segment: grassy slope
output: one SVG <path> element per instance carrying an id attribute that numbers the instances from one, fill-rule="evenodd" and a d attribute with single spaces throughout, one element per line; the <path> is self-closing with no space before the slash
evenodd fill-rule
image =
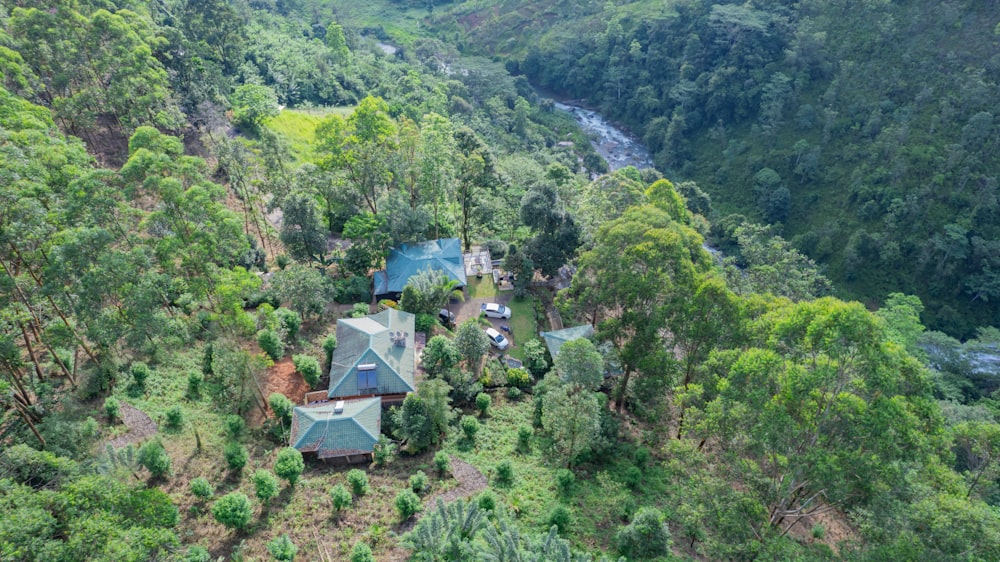
<path id="1" fill-rule="evenodd" d="M 312 159 L 312 145 L 314 141 L 316 128 L 325 117 L 332 114 L 346 116 L 353 112 L 354 107 L 340 107 L 336 108 L 308 109 L 283 109 L 279 116 L 268 122 L 267 127 L 285 137 L 290 144 L 290 148 L 298 163 L 308 162 Z"/>

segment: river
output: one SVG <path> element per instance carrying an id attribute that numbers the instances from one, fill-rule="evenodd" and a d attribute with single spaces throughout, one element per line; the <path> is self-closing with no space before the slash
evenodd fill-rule
<path id="1" fill-rule="evenodd" d="M 595 149 L 606 161 L 611 171 L 617 170 L 630 165 L 640 169 L 653 167 L 652 158 L 647 148 L 637 139 L 628 133 L 616 127 L 607 121 L 598 113 L 572 104 L 556 102 L 555 107 L 560 110 L 571 113 L 579 124 L 592 138 L 592 144 Z"/>

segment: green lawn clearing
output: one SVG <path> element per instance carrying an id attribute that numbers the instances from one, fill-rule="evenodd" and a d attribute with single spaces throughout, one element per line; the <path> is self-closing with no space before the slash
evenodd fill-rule
<path id="1" fill-rule="evenodd" d="M 312 159 L 312 146 L 316 128 L 321 121 L 331 114 L 350 115 L 355 107 L 337 107 L 335 108 L 300 109 L 285 109 L 281 111 L 280 115 L 268 122 L 267 127 L 273 131 L 285 137 L 297 162 L 306 162 Z"/>

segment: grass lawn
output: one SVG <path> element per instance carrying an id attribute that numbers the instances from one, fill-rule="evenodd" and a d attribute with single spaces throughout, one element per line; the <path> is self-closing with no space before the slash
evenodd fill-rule
<path id="1" fill-rule="evenodd" d="M 513 298 L 506 305 L 513 311 L 509 323 L 515 343 L 515 347 L 511 348 L 509 354 L 520 360 L 524 361 L 524 354 L 520 344 L 532 338 L 537 336 L 537 326 L 535 321 L 534 304 L 535 298 L 530 295 L 523 298 Z M 471 278 L 467 287 L 470 299 L 482 298 L 486 299 L 511 294 L 507 292 L 501 293 L 492 282 L 492 277 L 485 276 L 481 279 Z"/>
<path id="2" fill-rule="evenodd" d="M 315 130 L 318 124 L 330 114 L 338 114 L 346 116 L 353 112 L 354 107 L 336 107 L 338 108 L 300 109 L 283 109 L 279 116 L 268 122 L 267 127 L 283 136 L 288 140 L 292 152 L 298 163 L 311 161 Z"/>

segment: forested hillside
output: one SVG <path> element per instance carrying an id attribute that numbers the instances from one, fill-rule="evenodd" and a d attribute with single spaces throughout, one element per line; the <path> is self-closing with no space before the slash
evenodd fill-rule
<path id="1" fill-rule="evenodd" d="M 893 290 L 916 294 L 925 302 L 927 323 L 958 337 L 970 337 L 976 326 L 995 323 L 1000 315 L 1000 233 L 998 225 L 997 128 L 1000 5 L 976 0 L 897 2 L 804 1 L 536 2 L 510 0 L 498 2 L 468 2 L 440 5 L 430 19 L 439 35 L 462 44 L 466 50 L 499 56 L 513 72 L 562 97 L 582 99 L 634 130 L 654 152 L 657 167 L 672 178 L 693 180 L 712 196 L 718 217 L 737 212 L 779 226 L 796 247 L 822 264 L 844 295 L 877 305 Z"/>
<path id="2" fill-rule="evenodd" d="M 864 134 L 827 117 L 862 90 L 845 84 L 801 126 L 809 91 L 791 73 L 767 120 L 759 107 L 780 73 L 762 54 L 791 58 L 801 6 L 606 5 L 349 3 L 283 0 L 0 0 L 0 561 L 480 560 L 586 562 L 615 560 L 1000 561 L 1000 331 L 985 327 L 965 343 L 924 327 L 921 298 L 894 290 L 875 308 L 837 298 L 822 268 L 761 222 L 790 198 L 785 234 L 803 226 L 803 185 L 831 218 L 839 204 L 822 190 L 841 170 L 823 171 L 850 134 L 859 146 L 896 139 L 898 152 L 914 146 L 904 129 L 929 142 L 930 106 L 884 105 L 878 131 Z M 391 336 L 395 353 L 412 353 L 414 391 L 379 409 L 369 451 L 343 446 L 355 457 L 328 462 L 295 440 L 305 402 L 326 394 L 341 357 L 362 360 L 353 343 L 338 340 L 340 319 L 372 335 L 378 312 L 413 323 Z M 664 168 L 609 172 L 573 119 L 537 93 L 527 77 L 563 92 L 586 96 L 632 126 L 663 119 L 671 141 L 642 128 Z M 498 269 L 460 285 L 439 270 L 410 275 L 397 300 L 373 298 L 374 274 L 387 265 L 390 249 L 445 238 L 466 250 L 489 251 Z M 636 91 L 661 83 L 624 62 L 613 90 L 600 70 L 584 80 L 556 76 L 597 67 L 628 38 L 628 55 L 648 60 L 654 29 L 664 46 L 691 42 L 680 101 L 635 109 Z M 953 88 L 952 112 L 975 122 L 961 160 L 968 169 L 967 191 L 914 211 L 942 218 L 989 175 L 987 105 L 968 83 Z M 971 267 L 993 267 L 969 224 L 966 243 L 941 264 L 898 258 L 938 274 L 921 276 L 931 289 Z M 816 81 L 839 77 L 848 65 L 828 53 L 840 40 L 812 38 Z M 705 181 L 702 145 L 739 143 L 755 138 Z M 793 135 L 806 142 L 794 167 L 770 162 Z M 835 251 L 862 219 L 851 216 L 827 234 Z M 728 37 L 687 33 L 699 18 L 728 30 Z M 509 64 L 460 53 L 473 46 L 505 53 Z M 551 349 L 541 335 L 563 328 L 579 335 Z M 880 187 L 907 198 L 909 171 Z M 832 6 L 813 6 L 813 25 L 833 25 Z M 954 293 L 992 307 L 994 292 Z M 496 301 L 507 317 L 492 320 L 479 312 Z M 712 255 L 704 242 L 714 236 L 731 256 Z M 860 29 L 846 12 L 836 23 L 862 38 Z M 907 228 L 930 227 L 929 217 L 899 219 Z M 870 3 L 864 9 L 907 13 L 907 7 Z M 466 10 L 456 24 L 440 14 L 447 8 Z M 670 72 L 667 52 L 647 69 Z M 952 19 L 956 34 L 983 23 Z M 862 268 L 850 288 L 875 283 Z M 815 156 L 813 177 L 794 171 Z M 745 205 L 752 220 L 724 214 Z M 930 299 L 940 326 L 944 301 Z M 727 201 L 724 189 L 748 192 Z M 877 267 L 887 277 L 904 267 Z"/>

